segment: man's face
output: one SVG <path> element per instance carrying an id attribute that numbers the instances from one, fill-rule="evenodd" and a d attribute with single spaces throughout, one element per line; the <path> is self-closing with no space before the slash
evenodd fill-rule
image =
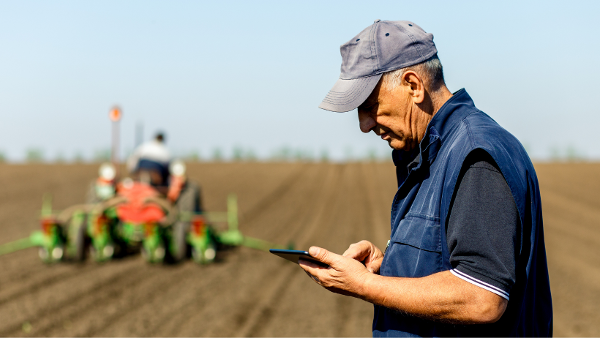
<path id="1" fill-rule="evenodd" d="M 387 141 L 391 148 L 399 150 L 408 151 L 416 148 L 420 140 L 419 131 L 416 127 L 419 125 L 414 109 L 413 101 L 406 87 L 402 85 L 398 86 L 392 90 L 388 90 L 380 81 L 371 94 L 363 104 L 358 107 L 358 114 L 361 131 L 365 133 L 372 131 L 386 141 Z"/>

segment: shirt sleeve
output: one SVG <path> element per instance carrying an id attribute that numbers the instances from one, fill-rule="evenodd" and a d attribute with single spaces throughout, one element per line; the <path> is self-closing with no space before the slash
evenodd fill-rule
<path id="1" fill-rule="evenodd" d="M 476 150 L 467 157 L 457 183 L 453 200 L 450 209 L 450 215 L 447 227 L 447 242 L 450 255 L 451 271 L 455 276 L 496 294 L 508 300 L 512 288 L 516 279 L 516 264 L 520 242 L 520 220 L 514 199 L 506 181 L 491 156 L 482 150 Z"/>

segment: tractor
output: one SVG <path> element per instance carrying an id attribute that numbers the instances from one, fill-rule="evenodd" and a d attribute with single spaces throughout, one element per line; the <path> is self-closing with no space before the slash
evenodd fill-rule
<path id="1" fill-rule="evenodd" d="M 73 206 L 59 212 L 53 210 L 50 195 L 44 197 L 40 220 L 41 230 L 33 232 L 29 237 L 0 245 L 0 255 L 37 246 L 40 258 L 45 262 L 52 263 L 64 260 L 83 261 L 90 255 L 97 263 L 141 251 L 145 260 L 152 263 L 166 263 L 179 262 L 189 257 L 199 264 L 206 264 L 214 261 L 219 248 L 226 246 L 245 246 L 265 251 L 271 248 L 284 248 L 293 249 L 293 244 L 284 247 L 259 239 L 243 236 L 238 229 L 237 200 L 236 195 L 230 194 L 227 201 L 227 212 L 205 212 L 202 207 L 199 185 L 187 179 L 185 163 L 178 161 L 171 161 L 167 181 L 154 170 L 138 170 L 130 177 L 119 180 L 117 173 L 118 128 L 122 114 L 120 108 L 114 107 L 109 114 L 112 124 L 112 163 L 105 163 L 100 166 L 98 178 L 90 184 L 85 203 Z M 226 224 L 225 228 L 217 229 L 215 225 Z"/>
<path id="2" fill-rule="evenodd" d="M 204 264 L 212 262 L 215 258 L 219 240 L 214 229 L 207 221 L 202 210 L 199 186 L 185 177 L 185 163 L 175 160 L 169 167 L 170 175 L 168 186 L 160 187 L 152 186 L 151 173 L 136 173 L 133 178 L 125 178 L 117 183 L 116 176 L 116 168 L 111 164 L 106 163 L 101 166 L 97 180 L 91 184 L 87 197 L 88 203 L 68 208 L 57 214 L 52 213 L 49 199 L 45 200 L 42 210 L 41 224 L 42 230 L 32 235 L 32 239 L 40 246 L 39 253 L 43 261 L 53 262 L 67 258 L 77 261 L 84 261 L 88 255 L 99 262 L 141 251 L 146 261 L 153 263 L 183 261 L 189 254 L 196 262 Z"/>

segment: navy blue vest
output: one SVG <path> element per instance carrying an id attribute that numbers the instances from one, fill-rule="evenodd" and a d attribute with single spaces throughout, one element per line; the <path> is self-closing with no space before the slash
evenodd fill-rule
<path id="1" fill-rule="evenodd" d="M 418 149 L 420 157 L 419 165 L 407 167 L 400 151 L 394 151 L 394 161 L 397 166 L 399 188 L 392 204 L 391 221 L 391 240 L 380 269 L 381 276 L 420 277 L 451 269 L 446 238 L 446 229 L 451 201 L 463 162 L 469 153 L 477 149 L 483 149 L 492 156 L 507 182 L 515 201 L 520 217 L 521 245 L 517 263 L 516 283 L 511 291 L 508 306 L 502 318 L 497 323 L 482 325 L 458 325 L 444 324 L 414 317 L 380 306 L 375 306 L 373 336 L 461 336 L 484 335 L 507 336 L 552 336 L 552 308 L 542 223 L 541 200 L 535 170 L 525 150 L 518 140 L 484 113 L 478 110 L 465 90 L 461 89 L 453 95 L 434 116 Z"/>

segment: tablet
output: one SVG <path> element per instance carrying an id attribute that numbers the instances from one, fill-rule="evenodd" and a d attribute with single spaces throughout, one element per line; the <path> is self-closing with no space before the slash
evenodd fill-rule
<path id="1" fill-rule="evenodd" d="M 300 259 L 314 263 L 327 268 L 326 264 L 318 261 L 310 255 L 307 251 L 295 250 L 272 249 L 268 250 L 273 254 L 274 254 L 297 264 L 299 259 Z"/>

